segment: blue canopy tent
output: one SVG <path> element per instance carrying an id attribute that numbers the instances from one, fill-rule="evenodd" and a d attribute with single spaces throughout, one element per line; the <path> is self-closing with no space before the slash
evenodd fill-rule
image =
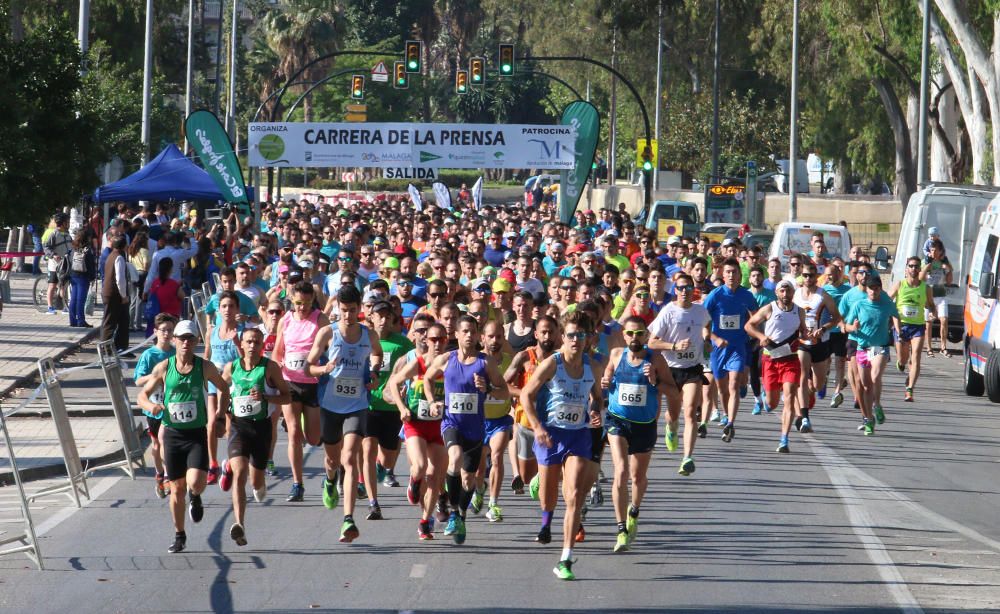
<path id="1" fill-rule="evenodd" d="M 141 201 L 194 200 L 219 201 L 224 198 L 209 174 L 183 155 L 175 144 L 170 144 L 155 158 L 135 173 L 118 181 L 97 188 L 93 194 L 93 201 L 98 202 L 120 201 L 129 202 Z M 248 195 L 252 198 L 252 192 L 248 191 Z"/>

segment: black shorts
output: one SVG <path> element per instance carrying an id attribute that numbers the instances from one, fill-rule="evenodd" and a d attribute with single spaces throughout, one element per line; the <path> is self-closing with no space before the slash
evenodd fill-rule
<path id="1" fill-rule="evenodd" d="M 47 280 L 48 284 L 58 284 L 59 282 L 58 273 L 56 272 L 48 272 L 48 276 Z"/>
<path id="2" fill-rule="evenodd" d="M 147 431 L 153 440 L 157 440 L 162 420 L 146 416 L 147 427 Z"/>
<path id="3" fill-rule="evenodd" d="M 842 332 L 831 332 L 828 343 L 830 348 L 831 355 L 836 357 L 843 358 L 847 356 L 847 334 Z"/>
<path id="4" fill-rule="evenodd" d="M 831 354 L 829 342 L 820 342 L 816 344 L 812 345 L 799 344 L 798 352 L 804 352 L 810 355 L 813 364 L 824 362 L 829 358 Z"/>
<path id="5" fill-rule="evenodd" d="M 462 469 L 468 473 L 473 473 L 477 472 L 481 461 L 483 444 L 482 437 L 474 439 L 465 438 L 457 428 L 452 427 L 442 430 L 442 436 L 446 449 L 455 446 L 459 446 L 462 451 Z"/>
<path id="6" fill-rule="evenodd" d="M 344 414 L 331 412 L 324 409 L 320 412 L 321 432 L 321 439 L 324 444 L 333 445 L 340 443 L 345 434 L 356 434 L 364 436 L 367 415 L 371 412 L 366 409 Z"/>
<path id="7" fill-rule="evenodd" d="M 231 422 L 228 446 L 228 457 L 244 457 L 249 458 L 251 466 L 259 470 L 265 470 L 270 454 L 270 445 L 272 429 L 272 424 L 269 419 L 253 420 L 242 418 L 233 418 Z"/>
<path id="8" fill-rule="evenodd" d="M 848 360 L 854 360 L 855 355 L 858 350 L 858 346 L 856 341 L 848 338 L 845 344 L 845 349 Z"/>
<path id="9" fill-rule="evenodd" d="M 171 481 L 185 478 L 188 469 L 195 469 L 207 472 L 209 467 L 207 427 L 202 427 L 191 429 L 176 429 L 165 426 L 163 436 L 163 454 L 166 479 Z"/>
<path id="10" fill-rule="evenodd" d="M 604 426 L 596 428 L 590 428 L 591 440 L 591 455 L 590 460 L 596 463 L 600 464 L 605 446 L 607 441 L 606 434 Z"/>
<path id="11" fill-rule="evenodd" d="M 704 374 L 704 368 L 701 364 L 690 367 L 670 367 L 670 371 L 678 390 L 682 390 L 685 384 L 694 382 L 700 385 L 707 385 L 708 381 Z"/>
<path id="12" fill-rule="evenodd" d="M 319 407 L 318 396 L 318 384 L 314 383 L 302 383 L 287 381 L 290 390 L 291 402 L 296 403 L 301 403 L 303 406 L 314 407 Z"/>
<path id="13" fill-rule="evenodd" d="M 364 433 L 364 438 L 377 438 L 379 446 L 384 449 L 394 451 L 400 448 L 400 439 L 399 434 L 402 427 L 402 421 L 398 411 L 372 411 L 367 415 Z"/>
<path id="14" fill-rule="evenodd" d="M 625 438 L 628 444 L 628 455 L 650 453 L 655 445 L 657 437 L 657 422 L 643 423 L 632 422 L 609 413 L 607 416 L 605 425 L 609 436 L 616 436 Z"/>

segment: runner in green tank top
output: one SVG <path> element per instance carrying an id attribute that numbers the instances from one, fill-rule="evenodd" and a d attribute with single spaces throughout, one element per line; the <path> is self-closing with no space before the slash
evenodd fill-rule
<path id="1" fill-rule="evenodd" d="M 218 388 L 220 406 L 229 407 L 229 390 L 215 365 L 195 355 L 198 336 L 196 324 L 189 320 L 178 322 L 174 330 L 175 356 L 156 365 L 139 393 L 138 403 L 142 409 L 153 414 L 163 412 L 162 446 L 167 480 L 171 481 L 170 508 L 175 528 L 175 540 L 167 552 L 178 553 L 186 548 L 186 534 L 184 528 L 184 510 L 186 495 L 189 490 L 191 494 L 189 513 L 193 522 L 200 522 L 204 512 L 200 496 L 205 487 L 209 462 L 207 425 L 209 417 L 206 401 L 206 384 L 210 382 Z M 164 403 L 155 403 L 149 398 L 162 387 L 164 394 Z"/>
<path id="2" fill-rule="evenodd" d="M 255 500 L 260 503 L 266 495 L 265 472 L 269 456 L 272 426 L 268 407 L 290 402 L 289 388 L 277 363 L 263 357 L 264 335 L 259 328 L 247 328 L 240 335 L 240 358 L 226 365 L 223 372 L 223 379 L 229 384 L 232 402 L 225 413 L 229 436 L 227 460 L 223 464 L 219 485 L 226 492 L 235 484 L 232 494 L 235 522 L 230 529 L 230 537 L 240 546 L 246 545 L 245 529 L 246 485 L 249 474 Z M 277 394 L 266 394 L 268 388 L 276 390 Z"/>
<path id="3" fill-rule="evenodd" d="M 913 402 L 913 391 L 920 373 L 921 357 L 925 339 L 925 314 L 929 315 L 931 320 L 936 319 L 935 309 L 926 309 L 934 306 L 932 288 L 920 278 L 921 268 L 920 258 L 912 257 L 907 259 L 904 279 L 895 283 L 890 292 L 890 297 L 894 299 L 900 315 L 899 329 L 895 331 L 895 343 L 897 354 L 896 369 L 902 373 L 908 364 L 909 370 L 904 401 Z"/>

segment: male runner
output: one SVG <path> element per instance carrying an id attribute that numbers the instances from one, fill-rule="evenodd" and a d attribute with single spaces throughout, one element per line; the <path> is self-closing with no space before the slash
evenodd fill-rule
<path id="1" fill-rule="evenodd" d="M 815 397 L 824 398 L 830 356 L 829 331 L 840 322 L 840 315 L 833 300 L 818 287 L 818 271 L 814 264 L 807 262 L 801 268 L 802 286 L 795 291 L 794 302 L 804 311 L 807 333 L 799 338 L 798 352 L 801 370 L 801 380 L 799 384 L 799 408 L 802 420 L 797 424 L 801 432 L 810 433 L 812 429 L 809 412 L 815 402 Z M 830 318 L 823 318 L 828 314 Z"/>
<path id="2" fill-rule="evenodd" d="M 679 395 L 664 359 L 659 353 L 647 351 L 646 344 L 648 332 L 642 319 L 633 315 L 626 320 L 623 333 L 628 344 L 626 348 L 612 349 L 600 386 L 610 392 L 606 425 L 614 468 L 614 480 L 612 494 L 618 531 L 613 552 L 621 552 L 629 549 L 637 534 L 639 509 L 647 488 L 647 472 L 657 437 L 657 425 L 660 411 L 659 394 L 670 397 Z M 630 504 L 628 498 L 628 481 L 631 477 L 632 490 Z M 671 404 L 677 405 L 676 398 Z"/>
<path id="3" fill-rule="evenodd" d="M 909 372 L 903 401 L 913 402 L 913 390 L 919 376 L 924 338 L 925 314 L 934 320 L 936 313 L 926 308 L 934 303 L 931 287 L 919 277 L 921 264 L 919 257 L 911 257 L 907 259 L 904 279 L 896 282 L 888 295 L 894 299 L 899 313 L 900 325 L 896 341 L 897 360 L 896 369 L 902 373 L 909 364 Z"/>
<path id="4" fill-rule="evenodd" d="M 235 522 L 230 528 L 230 536 L 239 547 L 247 544 L 245 533 L 246 484 L 249 476 L 255 501 L 262 502 L 266 494 L 265 471 L 269 455 L 272 429 L 268 408 L 270 403 L 280 404 L 288 402 L 290 394 L 279 365 L 263 357 L 264 333 L 258 328 L 246 328 L 240 335 L 241 356 L 225 366 L 222 377 L 229 384 L 232 402 L 225 413 L 229 435 L 228 457 L 224 464 L 219 484 L 222 491 L 228 491 L 235 484 L 232 495 Z M 267 387 L 277 390 L 277 394 L 266 394 Z"/>
<path id="5" fill-rule="evenodd" d="M 176 355 L 156 365 L 138 396 L 138 403 L 142 409 L 154 415 L 162 412 L 162 441 L 166 478 L 171 482 L 170 508 L 175 530 L 174 542 L 167 550 L 171 553 L 179 553 L 187 547 L 184 517 L 185 498 L 190 490 L 189 514 L 193 522 L 200 523 L 204 513 L 201 497 L 205 487 L 208 468 L 208 434 L 206 426 L 209 421 L 205 385 L 209 381 L 217 387 L 220 407 L 229 407 L 229 393 L 225 381 L 212 363 L 194 355 L 198 339 L 196 325 L 188 319 L 178 323 L 174 329 Z M 151 397 L 162 388 L 165 400 L 161 403 L 152 402 Z"/>
<path id="6" fill-rule="evenodd" d="M 488 452 L 490 461 L 489 496 L 486 518 L 491 522 L 502 522 L 502 511 L 498 503 L 504 476 L 504 452 L 512 438 L 513 426 L 513 418 L 510 414 L 511 403 L 509 398 L 501 400 L 491 395 L 487 395 L 484 408 L 486 434 L 484 439 L 483 458 L 476 475 L 477 486 L 471 502 L 472 512 L 478 514 L 483 504 L 483 492 L 485 488 L 486 458 Z M 484 354 L 496 363 L 501 373 L 505 373 L 512 361 L 512 355 L 503 351 L 504 341 L 504 329 L 498 321 L 490 320 L 483 329 Z"/>
<path id="7" fill-rule="evenodd" d="M 764 411 L 770 411 L 770 407 L 767 405 L 761 382 L 762 370 L 761 366 L 762 348 L 752 339 L 752 345 L 750 365 L 750 385 L 756 401 L 751 415 L 759 415 Z M 754 296 L 758 309 L 776 300 L 776 296 L 773 290 L 764 287 L 765 275 L 763 268 L 758 265 L 754 265 L 749 270 L 749 284 L 748 288 Z"/>
<path id="8" fill-rule="evenodd" d="M 843 401 L 843 390 L 846 384 L 845 373 L 847 350 L 846 346 L 847 336 L 838 325 L 831 329 L 829 343 L 836 381 L 835 390 L 831 400 L 830 407 L 837 408 Z M 838 305 L 839 312 L 841 299 L 852 287 L 844 275 L 845 262 L 839 257 L 834 257 L 828 264 L 825 271 L 825 282 L 821 289 Z"/>
<path id="9" fill-rule="evenodd" d="M 879 403 L 883 375 L 891 346 L 890 325 L 899 333 L 898 317 L 899 313 L 894 302 L 882 290 L 881 278 L 870 276 L 865 283 L 865 297 L 853 302 L 844 317 L 846 324 L 844 328 L 857 342 L 857 353 L 856 358 L 859 375 L 859 387 L 861 391 L 860 408 L 864 417 L 863 429 L 866 436 L 874 435 L 874 421 L 880 425 L 884 423 L 885 417 L 883 409 Z"/>
<path id="10" fill-rule="evenodd" d="M 176 351 L 172 343 L 174 328 L 178 321 L 175 316 L 165 313 L 159 313 L 154 320 L 154 328 L 156 339 L 154 345 L 144 351 L 137 362 L 133 376 L 137 386 L 143 387 L 148 380 L 154 367 L 158 364 L 175 355 Z M 146 417 L 148 431 L 151 441 L 151 453 L 153 457 L 155 470 L 155 493 L 161 499 L 166 497 L 169 493 L 169 488 L 165 483 L 162 448 L 159 437 L 162 413 L 154 414 L 143 410 Z M 159 404 L 163 404 L 163 394 L 161 389 L 153 393 L 152 401 Z"/>

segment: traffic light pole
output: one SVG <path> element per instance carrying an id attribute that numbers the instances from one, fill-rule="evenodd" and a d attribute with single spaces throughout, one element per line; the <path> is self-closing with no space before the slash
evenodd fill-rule
<path id="1" fill-rule="evenodd" d="M 526 74 L 533 74 L 543 76 L 564 86 L 578 99 L 583 100 L 583 98 L 578 91 L 565 81 L 551 74 L 535 70 L 526 70 L 522 69 L 517 71 L 517 75 Z"/>

